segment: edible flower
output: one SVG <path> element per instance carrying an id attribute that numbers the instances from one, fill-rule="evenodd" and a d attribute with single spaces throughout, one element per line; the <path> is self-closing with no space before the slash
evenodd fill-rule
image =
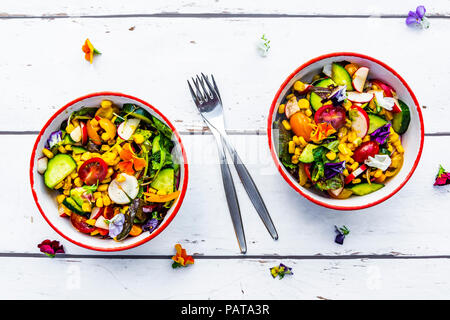
<path id="1" fill-rule="evenodd" d="M 126 143 L 128 144 L 125 144 L 122 150 L 119 155 L 122 160 L 125 160 L 118 164 L 118 168 L 123 172 L 128 173 L 126 174 L 133 175 L 135 172 L 135 170 L 138 171 L 142 170 L 147 164 L 146 160 L 142 158 L 137 157 L 135 153 L 133 151 L 130 143 Z"/>
<path id="2" fill-rule="evenodd" d="M 392 162 L 392 161 L 389 155 L 383 154 L 378 154 L 373 157 L 370 156 L 363 162 L 367 165 L 375 168 L 380 169 L 383 171 L 387 170 L 390 166 Z"/>
<path id="3" fill-rule="evenodd" d="M 63 246 L 57 241 L 56 240 L 52 241 L 48 239 L 46 239 L 41 243 L 37 246 L 40 250 L 43 253 L 52 258 L 54 258 L 57 253 L 65 253 Z"/>
<path id="4" fill-rule="evenodd" d="M 350 232 L 348 228 L 345 225 L 340 228 L 339 229 L 336 225 L 335 228 L 335 230 L 337 234 L 335 238 L 335 242 L 342 245 L 344 241 L 346 234 L 347 236 Z"/>
<path id="5" fill-rule="evenodd" d="M 149 233 L 151 233 L 155 230 L 159 223 L 159 220 L 155 218 L 151 218 L 153 219 L 149 219 L 146 223 L 142 225 L 142 230 L 145 231 L 149 231 Z"/>
<path id="6" fill-rule="evenodd" d="M 341 161 L 343 162 L 331 163 L 325 163 L 324 166 L 324 175 L 325 179 L 329 179 L 337 175 L 338 174 L 342 173 L 345 168 L 345 161 Z"/>
<path id="7" fill-rule="evenodd" d="M 408 26 L 412 26 L 419 27 L 425 29 L 429 28 L 430 24 L 428 20 L 425 16 L 426 10 L 424 6 L 418 6 L 415 11 L 409 11 L 408 17 L 407 17 L 405 22 Z"/>
<path id="8" fill-rule="evenodd" d="M 258 46 L 258 50 L 261 56 L 266 57 L 270 48 L 270 40 L 267 39 L 265 34 L 263 34 L 259 41 Z"/>
<path id="9" fill-rule="evenodd" d="M 120 213 L 116 215 L 111 219 L 110 219 L 108 223 L 109 225 L 109 234 L 108 234 L 111 238 L 115 238 L 117 236 L 121 233 L 123 229 L 123 225 L 125 221 L 125 217 L 124 214 Z"/>
<path id="10" fill-rule="evenodd" d="M 439 170 L 435 180 L 434 186 L 440 186 L 450 184 L 450 173 L 447 173 L 441 164 L 439 167 Z"/>
<path id="11" fill-rule="evenodd" d="M 324 122 L 317 124 L 317 125 L 311 134 L 311 139 L 312 141 L 317 143 L 321 141 L 331 135 L 337 132 L 336 131 L 329 123 Z"/>
<path id="12" fill-rule="evenodd" d="M 371 140 L 374 140 L 380 144 L 384 144 L 390 133 L 390 130 L 391 124 L 389 123 L 377 129 L 372 133 L 369 135 L 371 136 Z"/>
<path id="13" fill-rule="evenodd" d="M 187 255 L 186 251 L 180 244 L 176 244 L 175 246 L 176 252 L 175 256 L 171 257 L 174 262 L 173 261 L 172 268 L 185 267 L 190 264 L 194 264 L 194 260 L 192 256 Z"/>
<path id="14" fill-rule="evenodd" d="M 281 263 L 280 262 L 279 266 L 275 266 L 269 269 L 273 278 L 275 278 L 278 276 L 280 280 L 286 275 L 291 275 L 293 274 L 292 269 L 291 267 L 287 267 L 287 266 Z"/>
<path id="15" fill-rule="evenodd" d="M 59 131 L 55 131 L 50 134 L 49 138 L 46 143 L 46 147 L 47 147 L 50 149 L 54 146 L 59 144 L 62 140 L 62 131 L 58 130 Z"/>
<path id="16" fill-rule="evenodd" d="M 93 58 L 94 54 L 101 54 L 96 48 L 95 49 L 89 39 L 86 39 L 84 45 L 82 46 L 82 50 L 85 54 L 85 59 L 91 63 L 93 62 Z"/>

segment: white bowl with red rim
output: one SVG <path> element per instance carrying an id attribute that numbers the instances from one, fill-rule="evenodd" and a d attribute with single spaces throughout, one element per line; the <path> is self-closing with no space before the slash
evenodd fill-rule
<path id="1" fill-rule="evenodd" d="M 338 52 L 320 56 L 309 61 L 299 67 L 285 80 L 276 94 L 270 109 L 268 119 L 268 141 L 272 157 L 280 173 L 290 186 L 307 199 L 319 205 L 336 210 L 354 210 L 367 208 L 378 204 L 391 197 L 401 189 L 411 177 L 419 162 L 423 148 L 424 136 L 424 125 L 420 106 L 412 90 L 403 78 L 389 66 L 378 60 L 368 56 L 356 53 L 346 52 Z M 364 196 L 352 196 L 346 200 L 335 199 L 299 185 L 298 181 L 292 176 L 280 162 L 276 148 L 277 143 L 276 130 L 273 129 L 273 124 L 276 118 L 279 106 L 282 102 L 286 94 L 292 87 L 295 81 L 299 80 L 310 83 L 314 75 L 320 73 L 325 65 L 342 61 L 346 61 L 370 68 L 369 79 L 378 79 L 391 86 L 396 92 L 399 98 L 409 106 L 411 114 L 411 121 L 408 129 L 402 136 L 402 143 L 405 150 L 403 167 L 396 176 L 388 180 L 384 188 Z"/>
<path id="2" fill-rule="evenodd" d="M 185 150 L 180 136 L 170 121 L 157 109 L 150 104 L 142 100 L 135 97 L 120 93 L 112 92 L 100 92 L 87 95 L 70 102 L 57 111 L 47 122 L 41 130 L 34 145 L 31 157 L 30 166 L 30 180 L 32 193 L 36 204 L 40 212 L 49 225 L 58 233 L 63 237 L 73 243 L 85 248 L 101 251 L 117 251 L 129 249 L 136 247 L 152 239 L 162 232 L 171 222 L 178 212 L 183 201 L 187 189 L 188 179 L 188 165 Z M 121 242 L 117 242 L 111 239 L 104 239 L 79 232 L 72 226 L 70 219 L 59 217 L 56 200 L 57 192 L 49 189 L 45 186 L 43 176 L 38 173 L 36 167 L 37 161 L 42 155 L 42 151 L 49 136 L 53 132 L 59 129 L 62 122 L 67 120 L 71 113 L 85 107 L 96 107 L 100 106 L 101 101 L 106 99 L 111 101 L 116 105 L 121 106 L 126 103 L 132 103 L 144 109 L 170 127 L 173 132 L 172 140 L 175 146 L 172 154 L 174 158 L 174 162 L 180 164 L 180 179 L 179 185 L 180 195 L 175 201 L 163 220 L 160 224 L 152 233 L 144 232 L 136 237 L 128 237 Z"/>

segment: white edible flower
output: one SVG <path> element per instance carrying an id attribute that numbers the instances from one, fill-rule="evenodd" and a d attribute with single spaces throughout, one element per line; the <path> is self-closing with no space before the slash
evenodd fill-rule
<path id="1" fill-rule="evenodd" d="M 375 96 L 376 101 L 379 106 L 391 112 L 395 103 L 395 99 L 391 97 L 384 97 L 383 92 L 384 91 L 378 91 L 378 90 L 373 92 Z"/>
<path id="2" fill-rule="evenodd" d="M 365 160 L 365 164 L 371 167 L 374 167 L 382 170 L 383 171 L 387 170 L 391 164 L 391 157 L 390 159 L 389 155 L 380 155 L 378 154 L 373 157 L 369 156 L 367 160 Z"/>
<path id="3" fill-rule="evenodd" d="M 270 40 L 267 39 L 265 34 L 263 34 L 261 38 L 260 38 L 257 46 L 259 54 L 264 57 L 267 56 L 268 52 L 270 48 Z"/>

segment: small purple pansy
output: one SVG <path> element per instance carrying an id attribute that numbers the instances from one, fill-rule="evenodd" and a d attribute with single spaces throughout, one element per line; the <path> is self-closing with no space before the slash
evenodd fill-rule
<path id="1" fill-rule="evenodd" d="M 428 20 L 425 16 L 426 10 L 424 6 L 418 6 L 415 11 L 409 11 L 408 16 L 405 21 L 408 26 L 412 26 L 419 27 L 425 29 L 429 28 L 430 24 Z"/>
<path id="2" fill-rule="evenodd" d="M 58 253 L 65 253 L 63 246 L 57 241 L 56 240 L 52 241 L 48 239 L 45 240 L 37 246 L 39 248 L 41 252 L 52 258 Z"/>

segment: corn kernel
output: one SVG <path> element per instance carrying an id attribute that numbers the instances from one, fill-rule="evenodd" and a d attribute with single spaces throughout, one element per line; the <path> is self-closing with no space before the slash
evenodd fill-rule
<path id="1" fill-rule="evenodd" d="M 104 195 L 102 196 L 103 204 L 104 206 L 108 206 L 111 205 L 111 200 L 108 195 Z"/>
<path id="2" fill-rule="evenodd" d="M 81 159 L 81 154 L 75 154 L 77 155 L 73 155 L 72 158 L 77 162 L 79 162 Z"/>
<path id="3" fill-rule="evenodd" d="M 106 178 L 100 182 L 103 184 L 106 184 L 110 182 L 111 182 L 112 178 L 111 180 L 111 177 L 107 177 L 109 178 Z"/>
<path id="4" fill-rule="evenodd" d="M 68 152 L 67 151 L 64 147 L 64 145 L 63 147 L 62 145 L 58 147 L 58 150 L 59 152 L 64 154 Z"/>
<path id="5" fill-rule="evenodd" d="M 110 148 L 110 146 L 106 145 L 102 145 L 101 147 L 101 151 L 108 151 Z"/>
<path id="6" fill-rule="evenodd" d="M 68 189 L 67 189 L 63 191 L 63 194 L 67 196 L 71 195 L 70 194 L 70 190 Z"/>
<path id="7" fill-rule="evenodd" d="M 64 181 L 61 182 L 55 186 L 55 189 L 59 189 L 63 187 L 64 185 Z"/>
<path id="8" fill-rule="evenodd" d="M 294 154 L 298 156 L 301 154 L 301 149 L 298 147 L 296 147 L 294 151 Z"/>
<path id="9" fill-rule="evenodd" d="M 83 186 L 83 181 L 78 177 L 76 178 L 75 178 L 74 182 L 75 186 L 79 187 Z"/>
<path id="10" fill-rule="evenodd" d="M 302 92 L 304 91 L 306 87 L 304 83 L 300 81 L 296 81 L 293 86 L 294 90 L 299 91 L 297 92 Z"/>
<path id="11" fill-rule="evenodd" d="M 121 174 L 118 174 L 116 179 L 118 183 L 119 182 L 123 182 L 127 179 Z"/>
<path id="12" fill-rule="evenodd" d="M 306 146 L 308 144 L 302 135 L 301 137 L 300 135 L 299 139 L 300 143 L 302 146 Z"/>
<path id="13" fill-rule="evenodd" d="M 103 206 L 103 200 L 101 197 L 97 199 L 96 202 L 96 206 L 100 208 L 104 207 Z"/>
<path id="14" fill-rule="evenodd" d="M 97 127 L 98 125 L 98 121 L 95 119 L 91 119 L 90 122 L 93 127 Z"/>
<path id="15" fill-rule="evenodd" d="M 115 164 L 116 156 L 114 153 L 110 152 L 107 152 L 102 155 L 101 154 L 101 158 L 105 161 L 108 166 L 113 166 Z M 120 158 L 119 159 L 120 161 Z"/>
<path id="16" fill-rule="evenodd" d="M 339 144 L 338 146 L 338 150 L 344 155 L 348 155 L 349 152 L 347 151 L 349 151 L 345 145 L 343 144 Z"/>
<path id="17" fill-rule="evenodd" d="M 85 222 L 90 225 L 93 226 L 95 225 L 96 221 L 96 219 L 87 219 Z"/>
<path id="18" fill-rule="evenodd" d="M 397 145 L 396 146 L 396 150 L 400 153 L 404 153 L 404 149 L 401 144 Z"/>
<path id="19" fill-rule="evenodd" d="M 358 162 L 354 162 L 351 166 L 352 171 L 356 170 L 359 166 L 359 163 Z"/>
<path id="20" fill-rule="evenodd" d="M 82 205 L 82 210 L 85 212 L 90 212 L 92 209 L 91 204 L 88 202 L 84 202 Z"/>
<path id="21" fill-rule="evenodd" d="M 143 135 L 141 134 L 134 134 L 133 137 L 134 142 L 137 144 L 142 144 L 145 140 Z"/>
<path id="22" fill-rule="evenodd" d="M 290 100 L 291 98 L 295 97 L 295 95 L 291 93 L 292 94 L 290 94 L 286 96 L 286 100 Z"/>
<path id="23" fill-rule="evenodd" d="M 63 195 L 58 195 L 56 198 L 58 204 L 61 204 L 64 200 L 66 197 L 66 196 L 62 194 Z"/>
<path id="24" fill-rule="evenodd" d="M 66 129 L 66 133 L 70 134 L 75 129 L 74 125 L 72 125 L 71 123 L 67 125 Z"/>
<path id="25" fill-rule="evenodd" d="M 357 137 L 353 142 L 353 143 L 356 147 L 362 144 L 362 139 L 359 137 Z"/>
<path id="26" fill-rule="evenodd" d="M 293 155 L 291 159 L 291 161 L 293 164 L 297 164 L 299 161 L 299 159 L 297 155 Z"/>
<path id="27" fill-rule="evenodd" d="M 326 156 L 330 161 L 332 161 L 336 159 L 336 153 L 332 151 L 331 151 L 327 153 Z"/>
<path id="28" fill-rule="evenodd" d="M 81 159 L 81 160 L 86 161 L 90 159 L 91 159 L 91 154 L 90 152 L 86 152 L 82 154 Z"/>
<path id="29" fill-rule="evenodd" d="M 363 138 L 363 142 L 365 142 L 370 141 L 370 135 L 367 135 Z"/>
<path id="30" fill-rule="evenodd" d="M 308 100 L 304 98 L 298 101 L 298 105 L 300 109 L 308 109 L 310 108 L 310 104 L 309 100 Z"/>
<path id="31" fill-rule="evenodd" d="M 305 112 L 305 115 L 309 117 L 312 115 L 312 111 L 309 109 L 308 108 Z"/>
<path id="32" fill-rule="evenodd" d="M 374 174 L 374 177 L 377 178 L 381 177 L 383 173 L 381 169 L 377 169 Z"/>
<path id="33" fill-rule="evenodd" d="M 282 123 L 285 129 L 287 130 L 291 130 L 291 127 L 288 121 L 287 120 L 283 120 Z"/>
<path id="34" fill-rule="evenodd" d="M 98 186 L 97 190 L 101 192 L 107 191 L 108 189 L 108 184 L 103 184 L 99 186 Z"/>
<path id="35" fill-rule="evenodd" d="M 283 114 L 285 111 L 285 104 L 280 104 L 278 109 L 278 113 L 281 114 Z"/>
<path id="36" fill-rule="evenodd" d="M 293 153 L 295 152 L 295 145 L 294 141 L 289 141 L 288 144 L 288 152 L 292 154 Z"/>
<path id="37" fill-rule="evenodd" d="M 349 174 L 348 170 L 346 169 L 344 169 L 342 173 L 343 173 L 344 176 L 348 176 Z"/>
<path id="38" fill-rule="evenodd" d="M 149 188 L 148 192 L 149 191 L 151 193 L 155 193 L 158 191 L 153 188 Z"/>
<path id="39" fill-rule="evenodd" d="M 45 148 L 42 151 L 45 156 L 50 159 L 54 157 L 54 154 L 49 150 Z"/>
<path id="40" fill-rule="evenodd" d="M 69 143 L 68 145 L 65 145 L 65 150 L 70 151 L 72 151 L 72 147 Z"/>
<path id="41" fill-rule="evenodd" d="M 297 144 L 297 146 L 300 145 L 300 141 L 298 137 L 297 136 L 293 136 L 292 142 L 293 140 L 296 146 Z"/>
<path id="42" fill-rule="evenodd" d="M 361 183 L 361 179 L 359 178 L 357 178 L 351 181 L 353 182 L 351 183 L 356 184 Z"/>
<path id="43" fill-rule="evenodd" d="M 102 108 L 108 108 L 112 107 L 112 102 L 108 100 L 103 100 L 100 105 L 101 105 Z"/>
<path id="44" fill-rule="evenodd" d="M 353 158 L 346 156 L 345 159 L 346 162 L 350 164 L 353 164 L 354 162 Z"/>
<path id="45" fill-rule="evenodd" d="M 70 175 L 71 178 L 74 179 L 78 177 L 78 173 L 74 170 Z"/>
<path id="46" fill-rule="evenodd" d="M 102 195 L 101 192 L 94 192 L 94 194 L 93 195 L 95 200 L 99 199 Z"/>
<path id="47" fill-rule="evenodd" d="M 348 111 L 352 105 L 352 102 L 348 100 L 347 99 L 344 103 L 344 108 Z"/>

